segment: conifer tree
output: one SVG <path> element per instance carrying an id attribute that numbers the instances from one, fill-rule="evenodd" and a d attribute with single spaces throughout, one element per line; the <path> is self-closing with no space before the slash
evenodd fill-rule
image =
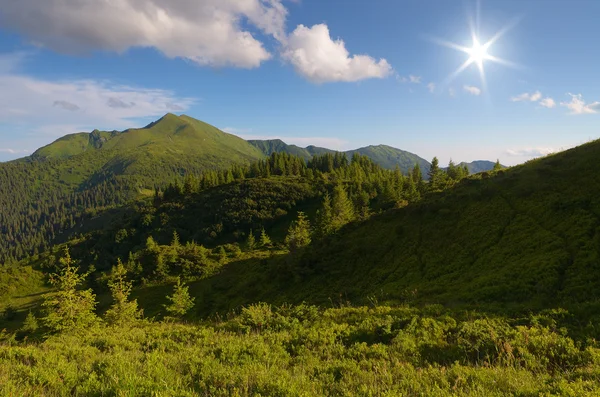
<path id="1" fill-rule="evenodd" d="M 503 168 L 499 161 L 499 160 L 498 158 L 495 164 L 494 163 L 493 171 L 498 171 L 502 169 Z"/>
<path id="2" fill-rule="evenodd" d="M 353 204 L 349 198 L 342 184 L 338 183 L 334 188 L 332 203 L 332 218 L 331 225 L 333 231 L 336 231 L 354 218 Z"/>
<path id="3" fill-rule="evenodd" d="M 303 212 L 298 212 L 298 217 L 296 221 L 292 222 L 288 230 L 288 233 L 285 239 L 285 242 L 291 252 L 293 252 L 302 247 L 306 246 L 311 243 L 310 232 L 310 223 L 306 217 Z"/>
<path id="4" fill-rule="evenodd" d="M 176 230 L 174 230 L 173 233 L 172 241 L 171 242 L 171 246 L 175 248 L 179 248 L 180 244 L 180 241 L 179 236 Z"/>
<path id="5" fill-rule="evenodd" d="M 430 169 L 428 172 L 429 182 L 429 186 L 430 190 L 434 191 L 439 189 L 440 187 L 440 175 L 441 171 L 439 167 L 439 161 L 436 156 L 432 160 Z"/>
<path id="6" fill-rule="evenodd" d="M 78 290 L 77 287 L 84 283 L 87 274 L 78 274 L 78 268 L 74 263 L 70 256 L 68 249 L 65 249 L 64 256 L 60 261 L 62 268 L 56 273 L 50 275 L 50 282 L 58 291 L 46 294 L 42 305 L 46 314 L 42 319 L 45 326 L 52 331 L 57 332 L 66 330 L 79 329 L 93 325 L 98 321 L 94 311 L 96 305 L 95 296 L 91 289 L 83 290 Z"/>
<path id="7" fill-rule="evenodd" d="M 166 297 L 171 303 L 164 306 L 169 315 L 166 319 L 179 319 L 185 315 L 194 305 L 195 298 L 190 297 L 188 290 L 188 287 L 182 284 L 178 277 L 177 283 L 174 287 L 173 294 Z"/>
<path id="8" fill-rule="evenodd" d="M 138 307 L 137 300 L 129 301 L 129 296 L 131 292 L 132 286 L 131 282 L 127 281 L 126 277 L 127 271 L 119 258 L 117 265 L 113 267 L 111 275 L 108 284 L 112 294 L 113 304 L 107 311 L 105 317 L 108 322 L 115 325 L 121 326 L 141 318 L 142 312 Z"/>
<path id="9" fill-rule="evenodd" d="M 227 254 L 223 246 L 219 246 L 217 253 L 219 259 L 219 263 L 223 264 L 224 263 L 227 261 Z"/>
<path id="10" fill-rule="evenodd" d="M 332 212 L 331 199 L 327 191 L 323 197 L 322 208 L 318 210 L 316 219 L 316 223 L 315 234 L 317 238 L 322 238 L 329 234 L 333 231 L 332 224 L 333 221 L 332 216 Z"/>
<path id="11" fill-rule="evenodd" d="M 256 247 L 256 243 L 254 235 L 252 229 L 251 229 L 248 235 L 246 246 L 249 252 L 255 249 Z"/>
<path id="12" fill-rule="evenodd" d="M 38 322 L 34 314 L 30 311 L 29 312 L 21 327 L 21 331 L 28 333 L 34 333 L 39 327 Z"/>
<path id="13" fill-rule="evenodd" d="M 270 238 L 263 227 L 261 231 L 260 239 L 259 242 L 261 247 L 263 248 L 267 248 L 272 246 L 272 242 Z"/>

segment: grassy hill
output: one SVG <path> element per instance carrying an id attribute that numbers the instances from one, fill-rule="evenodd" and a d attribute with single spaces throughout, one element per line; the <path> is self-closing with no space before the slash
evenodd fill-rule
<path id="1" fill-rule="evenodd" d="M 199 282 L 194 291 L 204 314 L 214 311 L 225 311 L 251 302 L 264 301 L 276 304 L 305 301 L 321 305 L 340 300 L 366 304 L 371 300 L 396 304 L 404 302 L 429 303 L 493 310 L 540 310 L 546 308 L 585 305 L 598 308 L 600 299 L 600 165 L 597 160 L 600 150 L 600 140 L 571 150 L 492 174 L 476 175 L 463 181 L 453 189 L 427 196 L 422 202 L 375 216 L 364 222 L 351 223 L 335 235 L 321 241 L 314 241 L 302 254 L 276 256 L 267 262 L 249 259 L 228 265 L 219 275 Z"/>
<path id="2" fill-rule="evenodd" d="M 155 186 L 160 186 L 186 174 L 197 174 L 207 170 L 222 169 L 237 164 L 246 164 L 264 157 L 260 151 L 242 139 L 221 131 L 210 125 L 186 116 L 167 115 L 143 128 L 109 132 L 97 131 L 68 135 L 38 150 L 31 156 L 17 161 L 0 164 L 0 206 L 4 209 L 0 213 L 0 223 L 2 230 L 0 237 L 0 262 L 13 258 L 20 258 L 29 253 L 47 248 L 51 242 L 61 241 L 61 232 L 77 224 L 84 212 L 122 204 L 139 195 L 152 194 Z"/>
<path id="3" fill-rule="evenodd" d="M 427 161 L 412 153 L 384 145 L 370 146 L 344 152 L 349 159 L 356 153 L 367 156 L 377 164 L 387 169 L 395 169 L 397 165 L 403 173 L 407 173 L 413 168 L 415 164 L 419 164 L 422 170 L 425 174 L 429 169 L 430 165 Z M 289 145 L 278 139 L 273 140 L 252 140 L 247 141 L 266 155 L 273 153 L 288 153 L 309 160 L 314 156 L 326 153 L 334 153 L 334 150 L 312 146 L 302 148 L 295 145 Z"/>

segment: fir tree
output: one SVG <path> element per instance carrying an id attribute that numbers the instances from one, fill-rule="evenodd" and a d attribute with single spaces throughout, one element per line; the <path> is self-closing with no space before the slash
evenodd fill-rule
<path id="1" fill-rule="evenodd" d="M 68 249 L 65 249 L 64 257 L 59 260 L 62 266 L 58 273 L 50 274 L 50 282 L 58 291 L 46 294 L 43 305 L 46 315 L 42 319 L 45 326 L 52 331 L 56 332 L 87 327 L 95 324 L 98 320 L 94 312 L 96 304 L 95 297 L 91 289 L 83 290 L 79 290 L 76 288 L 84 282 L 87 274 L 78 274 L 78 267 L 74 263 L 70 256 Z"/>
<path id="2" fill-rule="evenodd" d="M 187 286 L 184 286 L 178 277 L 172 296 L 166 296 L 170 303 L 165 305 L 164 306 L 169 315 L 166 319 L 179 319 L 185 315 L 194 305 L 195 298 L 190 297 Z"/>
<path id="3" fill-rule="evenodd" d="M 321 209 L 317 211 L 315 234 L 317 238 L 322 238 L 330 234 L 333 230 L 332 224 L 333 220 L 332 211 L 331 200 L 328 192 L 326 192 L 323 198 Z"/>
<path id="4" fill-rule="evenodd" d="M 113 267 L 111 275 L 108 284 L 112 294 L 113 300 L 113 305 L 107 311 L 105 317 L 109 323 L 120 326 L 139 319 L 143 312 L 138 308 L 137 300 L 129 301 L 129 296 L 131 292 L 132 286 L 131 282 L 127 281 L 126 277 L 127 271 L 119 258 L 117 265 Z"/>
<path id="5" fill-rule="evenodd" d="M 180 246 L 180 241 L 179 236 L 176 230 L 174 230 L 173 233 L 172 237 L 171 246 L 175 248 L 179 248 Z"/>
<path id="6" fill-rule="evenodd" d="M 503 168 L 499 161 L 499 160 L 498 158 L 495 164 L 494 163 L 493 171 L 498 171 L 502 169 Z"/>
<path id="7" fill-rule="evenodd" d="M 247 250 L 250 251 L 254 250 L 256 247 L 256 243 L 254 235 L 252 229 L 251 229 L 248 235 L 248 237 L 246 243 Z"/>
<path id="8" fill-rule="evenodd" d="M 298 217 L 296 221 L 292 222 L 288 230 L 288 233 L 285 239 L 285 242 L 289 249 L 289 250 L 293 252 L 302 247 L 306 246 L 311 243 L 310 232 L 310 223 L 306 217 L 303 212 L 298 212 Z"/>
<path id="9" fill-rule="evenodd" d="M 338 183 L 334 189 L 332 203 L 332 211 L 331 226 L 333 231 L 336 231 L 354 218 L 353 203 L 349 198 L 342 184 Z"/>
<path id="10" fill-rule="evenodd" d="M 263 227 L 261 231 L 260 239 L 259 242 L 261 247 L 264 248 L 268 248 L 272 246 L 272 242 L 270 238 Z"/>
<path id="11" fill-rule="evenodd" d="M 21 327 L 21 331 L 28 333 L 32 333 L 36 332 L 39 327 L 38 322 L 34 314 L 30 311 L 29 312 Z"/>

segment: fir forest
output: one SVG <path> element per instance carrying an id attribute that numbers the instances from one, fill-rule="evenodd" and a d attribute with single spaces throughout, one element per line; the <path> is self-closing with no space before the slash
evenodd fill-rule
<path id="1" fill-rule="evenodd" d="M 529 74 L 529 82 L 545 89 L 526 88 L 516 67 L 493 52 L 503 46 L 534 46 L 532 39 L 520 42 L 511 31 L 541 35 L 541 21 L 580 21 L 570 37 L 600 34 L 591 15 L 600 15 L 598 4 L 582 1 L 577 11 L 558 0 L 544 9 L 532 3 L 526 21 L 501 19 L 526 6 L 497 0 L 474 1 L 473 22 L 464 47 L 442 38 L 414 47 L 415 38 L 398 40 L 417 59 L 435 54 L 457 55 L 465 63 L 448 79 L 431 77 L 439 67 L 422 67 L 422 75 L 407 74 L 393 54 L 379 60 L 361 52 L 388 54 L 386 46 L 368 46 L 383 30 L 411 37 L 420 29 L 457 33 L 446 21 L 462 18 L 462 5 L 439 1 L 404 3 L 412 16 L 397 27 L 388 14 L 399 11 L 397 3 L 287 1 L 279 0 L 122 0 L 115 2 L 0 0 L 0 396 L 574 396 L 600 396 L 600 142 L 597 138 L 600 102 L 586 102 L 580 93 L 563 99 Z M 555 84 L 562 87 L 568 83 L 600 99 L 600 87 L 578 80 L 594 70 L 581 65 L 579 72 Z M 537 58 L 552 59 L 545 38 L 524 62 L 541 71 Z M 381 25 L 358 36 L 353 20 L 381 21 Z M 425 114 L 403 96 L 414 101 L 438 101 Z M 579 56 L 578 47 L 558 39 L 554 45 Z M 395 147 L 421 148 L 424 157 Z M 505 88 L 528 92 L 505 98 Z M 400 101 L 389 110 L 382 98 Z M 219 127 L 246 123 L 254 129 Z M 482 34 L 487 13 L 491 31 Z M 584 53 L 582 65 L 595 63 Z M 549 66 L 559 75 L 562 63 Z"/>

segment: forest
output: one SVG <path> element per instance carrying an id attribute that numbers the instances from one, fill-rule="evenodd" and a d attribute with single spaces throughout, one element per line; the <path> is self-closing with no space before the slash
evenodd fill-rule
<path id="1" fill-rule="evenodd" d="M 2 223 L 4 264 L 0 266 L 0 378 L 3 395 L 170 395 L 277 396 L 540 395 L 594 396 L 600 394 L 600 181 L 597 162 L 600 140 L 507 169 L 497 163 L 492 170 L 471 174 L 466 165 L 451 164 L 443 170 L 435 157 L 424 172 L 417 163 L 407 172 L 383 167 L 366 155 L 331 152 L 302 156 L 274 151 L 268 156 L 219 166 L 191 166 L 184 172 L 163 172 L 157 177 L 123 174 L 79 179 L 73 186 L 64 181 L 54 188 L 27 189 L 41 183 L 56 183 L 51 175 L 86 153 L 63 159 L 9 163 L 0 168 L 3 181 L 20 180 L 2 194 Z"/>

